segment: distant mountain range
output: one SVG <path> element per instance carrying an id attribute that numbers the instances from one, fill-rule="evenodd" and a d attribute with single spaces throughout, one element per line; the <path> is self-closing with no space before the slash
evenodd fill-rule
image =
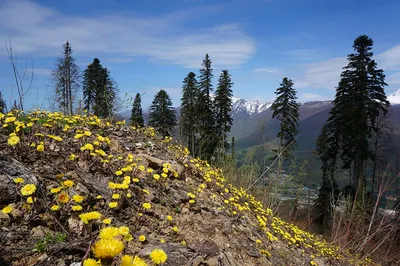
<path id="1" fill-rule="evenodd" d="M 250 101 L 243 99 L 233 97 L 232 113 L 233 123 L 229 136 L 234 136 L 236 141 L 236 147 L 239 149 L 247 148 L 274 140 L 279 129 L 279 123 L 274 119 L 272 119 L 272 113 L 271 108 L 272 102 L 263 102 L 258 100 Z M 316 138 L 321 131 L 323 125 L 329 116 L 329 112 L 332 107 L 332 101 L 310 101 L 308 102 L 300 103 L 300 110 L 299 108 L 300 117 L 299 130 L 301 135 L 298 140 L 300 149 L 306 148 L 308 150 L 313 149 Z M 400 89 L 386 97 L 392 105 L 389 112 L 390 118 L 393 122 L 392 124 L 396 132 L 400 132 Z M 130 109 L 120 114 L 125 119 L 129 119 L 130 113 Z M 178 119 L 180 115 L 180 107 L 176 108 Z M 146 112 L 144 115 L 145 123 L 148 119 L 148 115 Z"/>

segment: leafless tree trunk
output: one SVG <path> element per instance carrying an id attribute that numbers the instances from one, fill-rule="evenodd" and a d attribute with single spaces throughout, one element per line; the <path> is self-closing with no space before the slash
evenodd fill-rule
<path id="1" fill-rule="evenodd" d="M 9 43 L 5 42 L 5 46 L 8 56 L 8 58 L 11 64 L 17 89 L 19 100 L 18 108 L 21 110 L 25 109 L 24 108 L 24 98 L 30 90 L 33 82 L 34 74 L 33 61 L 32 63 L 31 74 L 29 80 L 28 79 L 29 84 L 27 89 L 25 91 L 24 85 L 24 81 L 26 78 L 28 70 L 27 64 L 27 60 L 26 59 L 26 64 L 22 77 L 18 70 L 17 65 L 17 57 L 13 51 L 11 42 L 11 38 L 9 36 Z"/>

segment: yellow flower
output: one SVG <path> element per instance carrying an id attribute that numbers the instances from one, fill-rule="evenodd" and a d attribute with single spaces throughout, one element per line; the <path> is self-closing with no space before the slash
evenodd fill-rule
<path id="1" fill-rule="evenodd" d="M 60 192 L 62 188 L 63 187 L 59 187 L 55 188 L 53 188 L 49 191 L 54 194 L 55 194 Z"/>
<path id="2" fill-rule="evenodd" d="M 67 180 L 62 183 L 67 187 L 72 187 L 74 184 L 75 183 L 71 180 Z"/>
<path id="3" fill-rule="evenodd" d="M 144 235 L 140 235 L 139 237 L 139 241 L 142 242 L 143 242 L 147 239 L 146 238 Z"/>
<path id="4" fill-rule="evenodd" d="M 124 236 L 124 241 L 130 242 L 128 241 L 130 241 L 134 238 L 133 237 L 131 234 L 128 234 Z"/>
<path id="5" fill-rule="evenodd" d="M 36 202 L 36 198 L 32 198 L 31 196 L 27 198 L 27 203 L 32 204 L 35 200 Z"/>
<path id="6" fill-rule="evenodd" d="M 118 203 L 116 202 L 110 202 L 109 205 L 110 208 L 114 208 L 118 206 Z"/>
<path id="7" fill-rule="evenodd" d="M 93 247 L 92 246 L 92 250 L 96 257 L 100 259 L 110 259 L 121 253 L 124 248 L 124 246 L 123 242 L 117 239 L 113 238 L 109 239 L 101 239 L 95 243 Z"/>
<path id="8" fill-rule="evenodd" d="M 107 218 L 102 221 L 103 223 L 108 225 L 111 224 L 111 218 Z"/>
<path id="9" fill-rule="evenodd" d="M 44 150 L 44 145 L 43 144 L 39 144 L 36 148 L 38 152 L 43 152 Z"/>
<path id="10" fill-rule="evenodd" d="M 166 173 L 162 173 L 161 175 L 164 179 L 165 178 L 168 176 Z"/>
<path id="11" fill-rule="evenodd" d="M 119 199 L 120 197 L 120 195 L 118 194 L 113 194 L 112 197 L 112 199 Z"/>
<path id="12" fill-rule="evenodd" d="M 113 227 L 106 227 L 100 230 L 99 238 L 100 237 L 102 239 L 111 239 L 121 234 L 119 228 Z"/>
<path id="13" fill-rule="evenodd" d="M 9 145 L 13 146 L 19 143 L 20 142 L 20 138 L 17 136 L 10 136 L 10 137 L 7 142 L 8 142 Z"/>
<path id="14" fill-rule="evenodd" d="M 148 168 L 147 171 L 147 173 L 152 173 L 153 171 L 153 169 L 152 168 Z"/>
<path id="15" fill-rule="evenodd" d="M 259 239 L 257 239 L 256 242 L 256 244 L 261 245 L 262 243 L 263 242 Z"/>
<path id="16" fill-rule="evenodd" d="M 144 171 L 145 169 L 146 168 L 142 165 L 140 165 L 139 168 L 140 171 Z"/>
<path id="17" fill-rule="evenodd" d="M 133 195 L 131 193 L 127 193 L 126 197 L 129 198 Z"/>
<path id="18" fill-rule="evenodd" d="M 58 201 L 62 203 L 68 203 L 69 199 L 69 195 L 67 193 L 63 192 L 59 194 L 58 197 Z"/>
<path id="19" fill-rule="evenodd" d="M 86 136 L 90 136 L 93 134 L 89 131 L 84 131 L 83 135 L 84 134 Z"/>
<path id="20" fill-rule="evenodd" d="M 19 177 L 17 179 L 16 177 L 13 181 L 17 184 L 20 184 L 25 182 L 23 178 Z"/>
<path id="21" fill-rule="evenodd" d="M 73 211 L 78 211 L 82 210 L 82 206 L 78 205 L 74 205 L 71 207 Z"/>
<path id="22" fill-rule="evenodd" d="M 125 226 L 121 226 L 118 228 L 119 230 L 120 235 L 124 235 L 122 236 L 128 235 L 130 230 L 129 229 L 129 228 Z"/>
<path id="23" fill-rule="evenodd" d="M 60 206 L 58 205 L 53 205 L 51 208 L 52 211 L 56 211 L 59 210 Z"/>
<path id="24" fill-rule="evenodd" d="M 10 212 L 14 209 L 9 205 L 7 206 L 2 209 L 2 213 L 5 214 L 7 214 L 12 213 Z"/>
<path id="25" fill-rule="evenodd" d="M 151 207 L 151 204 L 149 203 L 144 203 L 142 204 L 143 208 L 148 209 L 152 208 Z"/>
<path id="26" fill-rule="evenodd" d="M 99 195 L 95 197 L 97 198 L 95 199 L 102 199 L 104 197 L 100 195 Z"/>
<path id="27" fill-rule="evenodd" d="M 84 136 L 82 135 L 84 134 L 76 134 L 74 137 L 74 139 L 78 139 Z"/>
<path id="28" fill-rule="evenodd" d="M 97 266 L 101 265 L 100 262 L 90 258 L 89 258 L 85 260 L 84 259 L 83 266 Z"/>
<path id="29" fill-rule="evenodd" d="M 167 218 L 168 221 L 172 221 L 173 219 L 174 218 L 170 215 L 168 215 Z"/>
<path id="30" fill-rule="evenodd" d="M 108 186 L 110 189 L 115 189 L 116 188 L 116 184 L 114 182 L 110 182 L 109 181 Z"/>
<path id="31" fill-rule="evenodd" d="M 186 245 L 186 241 L 181 241 L 182 246 L 183 245 Z"/>
<path id="32" fill-rule="evenodd" d="M 317 266 L 318 264 L 314 261 L 310 261 L 310 265 Z"/>
<path id="33" fill-rule="evenodd" d="M 122 258 L 120 266 L 147 266 L 147 264 L 140 258 L 136 256 L 134 257 L 128 255 L 124 255 Z"/>
<path id="34" fill-rule="evenodd" d="M 93 151 L 94 149 L 93 145 L 89 143 L 86 144 L 82 147 L 80 149 L 81 151 L 90 150 L 88 151 Z"/>
<path id="35" fill-rule="evenodd" d="M 72 161 L 75 159 L 76 155 L 75 154 L 71 154 L 69 157 L 69 160 Z"/>
<path id="36" fill-rule="evenodd" d="M 158 181 L 160 179 L 160 175 L 159 174 L 155 174 L 154 173 L 153 178 Z"/>
<path id="37" fill-rule="evenodd" d="M 177 226 L 174 226 L 173 229 L 174 232 L 178 232 L 179 230 Z"/>
<path id="38" fill-rule="evenodd" d="M 77 195 L 73 195 L 72 198 L 75 202 L 79 203 L 83 201 L 84 199 L 84 197 L 76 194 Z"/>
<path id="39" fill-rule="evenodd" d="M 150 253 L 150 257 L 153 262 L 154 263 L 158 265 L 159 264 L 164 263 L 167 259 L 167 255 L 163 250 L 159 249 L 155 249 Z"/>
<path id="40" fill-rule="evenodd" d="M 165 239 L 160 239 L 160 243 L 163 244 L 166 242 Z"/>
<path id="41" fill-rule="evenodd" d="M 28 184 L 24 186 L 21 189 L 21 194 L 24 196 L 29 196 L 33 194 L 36 190 L 36 186 L 33 184 Z"/>
<path id="42" fill-rule="evenodd" d="M 82 221 L 83 222 L 86 224 L 90 223 L 88 222 L 92 220 L 97 220 L 101 218 L 101 213 L 100 213 L 96 211 L 91 211 L 93 212 L 84 213 L 80 214 L 79 217 Z"/>
<path id="43" fill-rule="evenodd" d="M 119 176 L 123 174 L 124 173 L 120 170 L 118 170 L 114 173 L 118 176 Z"/>
<path id="44" fill-rule="evenodd" d="M 188 203 L 194 204 L 195 202 L 196 201 L 192 199 L 188 201 L 190 202 Z"/>

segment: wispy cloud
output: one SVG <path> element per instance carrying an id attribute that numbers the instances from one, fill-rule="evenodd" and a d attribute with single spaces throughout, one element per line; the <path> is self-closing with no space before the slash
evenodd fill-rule
<path id="1" fill-rule="evenodd" d="M 77 55 L 100 55 L 118 58 L 122 57 L 127 60 L 137 57 L 143 57 L 158 61 L 180 65 L 184 67 L 198 68 L 205 53 L 209 53 L 216 66 L 236 67 L 247 61 L 252 55 L 255 49 L 254 40 L 244 31 L 240 25 L 234 24 L 217 25 L 211 28 L 197 29 L 185 29 L 183 21 L 190 19 L 190 13 L 180 12 L 151 18 L 147 17 L 141 17 L 134 13 L 106 14 L 94 17 L 66 15 L 31 1 L 17 1 L 5 0 L 0 5 L 0 40 L 8 40 L 8 36 L 12 37 L 13 47 L 20 54 L 34 54 L 42 56 L 55 56 L 60 54 L 61 45 L 69 39 L 74 50 Z M 22 13 L 25 19 L 20 19 Z M 4 51 L 0 51 L 4 56 Z"/>
<path id="2" fill-rule="evenodd" d="M 295 81 L 296 88 L 319 88 L 334 89 L 337 85 L 342 71 L 342 67 L 346 65 L 347 61 L 346 57 L 339 57 L 326 60 L 320 62 L 312 63 L 301 66 L 298 70 L 301 71 L 300 77 Z"/>
<path id="3" fill-rule="evenodd" d="M 376 56 L 376 60 L 378 64 L 378 66 L 386 70 L 400 70 L 400 45 L 397 45 L 381 53 Z"/>
<path id="4" fill-rule="evenodd" d="M 271 68 L 257 68 L 253 70 L 254 73 L 267 74 L 280 74 L 281 72 L 279 70 Z"/>
<path id="5" fill-rule="evenodd" d="M 313 93 L 304 93 L 299 95 L 299 99 L 302 101 L 312 101 L 323 100 L 327 100 L 329 97 Z"/>
<path id="6" fill-rule="evenodd" d="M 295 81 L 296 88 L 315 88 L 328 89 L 332 90 L 335 89 L 340 79 L 340 75 L 343 70 L 342 68 L 348 64 L 347 57 L 339 57 L 312 63 L 302 64 L 296 68 L 297 79 Z M 387 76 L 386 81 L 390 87 L 400 87 L 400 72 L 393 72 L 400 70 L 400 45 L 397 45 L 379 54 L 374 57 L 378 65 L 378 68 L 383 68 Z"/>

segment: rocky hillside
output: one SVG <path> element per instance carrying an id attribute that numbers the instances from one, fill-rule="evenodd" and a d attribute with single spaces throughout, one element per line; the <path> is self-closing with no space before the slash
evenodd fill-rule
<path id="1" fill-rule="evenodd" d="M 233 265 L 237 266 L 264 265 L 373 265 L 369 259 L 358 261 L 347 252 L 340 252 L 338 247 L 331 246 L 321 239 L 281 220 L 242 189 L 232 187 L 219 169 L 212 168 L 205 162 L 191 157 L 186 150 L 169 138 L 160 139 L 152 128 L 135 129 L 122 122 L 112 124 L 93 116 L 77 116 L 65 117 L 60 114 L 37 111 L 28 114 L 16 113 L 0 114 L 0 247 L 0 265 L 56 265 L 60 266 L 95 265 L 111 265 L 136 266 L 153 265 L 174 266 L 187 265 L 200 266 Z"/>

